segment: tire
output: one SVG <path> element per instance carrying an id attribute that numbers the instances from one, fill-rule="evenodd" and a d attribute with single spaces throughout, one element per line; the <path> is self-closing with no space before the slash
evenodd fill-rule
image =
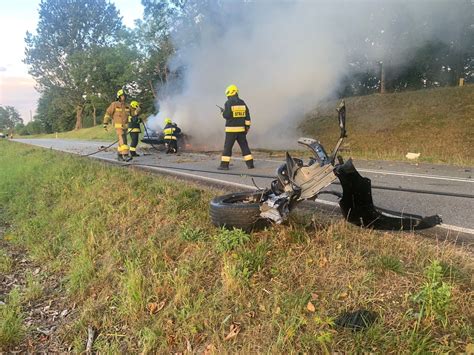
<path id="1" fill-rule="evenodd" d="M 224 227 L 227 229 L 239 228 L 247 232 L 254 230 L 262 229 L 270 224 L 269 220 L 260 217 L 260 203 L 258 202 L 261 196 L 261 192 L 242 192 L 219 196 L 210 201 L 210 215 L 212 223 L 218 227 Z"/>

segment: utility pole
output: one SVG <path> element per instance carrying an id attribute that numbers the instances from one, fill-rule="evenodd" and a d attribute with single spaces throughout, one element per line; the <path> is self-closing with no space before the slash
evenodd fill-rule
<path id="1" fill-rule="evenodd" d="M 385 92 L 385 74 L 384 70 L 383 61 L 381 61 L 379 62 L 380 66 L 380 94 L 384 94 Z"/>

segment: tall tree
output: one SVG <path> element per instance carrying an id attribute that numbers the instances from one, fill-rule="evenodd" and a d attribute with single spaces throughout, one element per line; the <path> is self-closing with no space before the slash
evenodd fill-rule
<path id="1" fill-rule="evenodd" d="M 62 91 L 62 97 L 74 106 L 76 114 L 75 129 L 82 128 L 82 115 L 85 103 L 84 96 L 91 84 L 82 78 L 71 75 L 74 63 L 71 59 L 75 54 L 86 51 L 98 46 L 106 46 L 123 41 L 124 28 L 118 11 L 114 5 L 104 0 L 42 0 L 40 4 L 39 19 L 36 34 L 27 33 L 26 38 L 25 63 L 30 66 L 29 72 L 38 82 L 40 92 L 48 89 Z"/>
<path id="2" fill-rule="evenodd" d="M 0 106 L 0 130 L 11 130 L 18 124 L 22 124 L 23 120 L 15 107 L 11 106 Z"/>

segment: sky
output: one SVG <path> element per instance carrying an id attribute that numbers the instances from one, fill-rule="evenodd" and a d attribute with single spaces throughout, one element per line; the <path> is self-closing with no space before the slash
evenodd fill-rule
<path id="1" fill-rule="evenodd" d="M 28 69 L 27 65 L 23 64 L 25 43 L 24 39 L 27 31 L 35 33 L 38 20 L 38 12 L 40 0 L 1 0 L 0 5 L 0 52 L 0 105 L 5 106 L 14 106 L 19 112 L 25 123 L 29 122 L 30 118 L 34 116 L 39 96 L 35 89 L 35 81 L 28 73 Z M 133 27 L 134 20 L 142 17 L 143 7 L 140 0 L 111 0 L 110 2 L 114 3 L 123 17 L 124 24 L 129 27 Z"/>

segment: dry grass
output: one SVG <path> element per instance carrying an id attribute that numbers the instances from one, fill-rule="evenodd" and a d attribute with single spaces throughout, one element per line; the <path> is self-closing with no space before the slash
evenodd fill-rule
<path id="1" fill-rule="evenodd" d="M 420 161 L 472 166 L 474 162 L 474 117 L 472 113 L 474 108 L 474 85 L 462 87 L 445 88 L 381 95 L 346 98 L 348 138 L 345 148 L 349 150 L 352 156 L 367 159 L 380 159 L 403 160 L 407 152 L 421 153 Z M 337 138 L 336 102 L 331 102 L 319 107 L 309 114 L 300 127 L 304 133 L 318 138 L 325 144 L 331 145 Z"/>
<path id="2" fill-rule="evenodd" d="M 173 180 L 107 166 L 100 163 L 7 142 L 0 142 L 3 154 L 0 163 L 12 168 L 0 170 L 0 186 L 11 198 L 0 195 L 0 202 L 5 205 L 3 218 L 8 218 L 12 225 L 9 234 L 47 268 L 55 268 L 59 276 L 64 275 L 64 294 L 78 304 L 79 310 L 73 322 L 62 331 L 64 343 L 73 345 L 75 352 L 83 351 L 89 324 L 100 331 L 93 349 L 103 353 L 162 353 L 212 350 L 216 353 L 322 353 L 326 352 L 425 353 L 463 352 L 473 337 L 473 258 L 469 251 L 447 244 L 432 242 L 411 234 L 383 233 L 359 229 L 342 221 L 329 225 L 294 219 L 287 224 L 247 236 L 239 232 L 225 232 L 210 225 L 207 209 L 209 199 L 220 192 Z M 361 308 L 369 309 L 379 314 L 377 323 L 364 332 L 353 332 L 335 327 L 334 320 L 341 312 Z M 443 281 L 450 292 L 447 306 L 429 315 L 421 309 L 421 304 L 441 305 L 436 286 Z M 436 283 L 427 277 L 426 270 L 435 261 L 442 265 L 442 276 Z M 423 296 L 421 303 L 414 299 L 427 285 L 433 286 L 433 296 Z M 232 324 L 241 328 L 236 337 L 225 340 Z M 437 312 L 444 312 L 446 323 L 436 317 Z M 307 310 L 309 300 L 315 306 L 315 313 Z"/>

